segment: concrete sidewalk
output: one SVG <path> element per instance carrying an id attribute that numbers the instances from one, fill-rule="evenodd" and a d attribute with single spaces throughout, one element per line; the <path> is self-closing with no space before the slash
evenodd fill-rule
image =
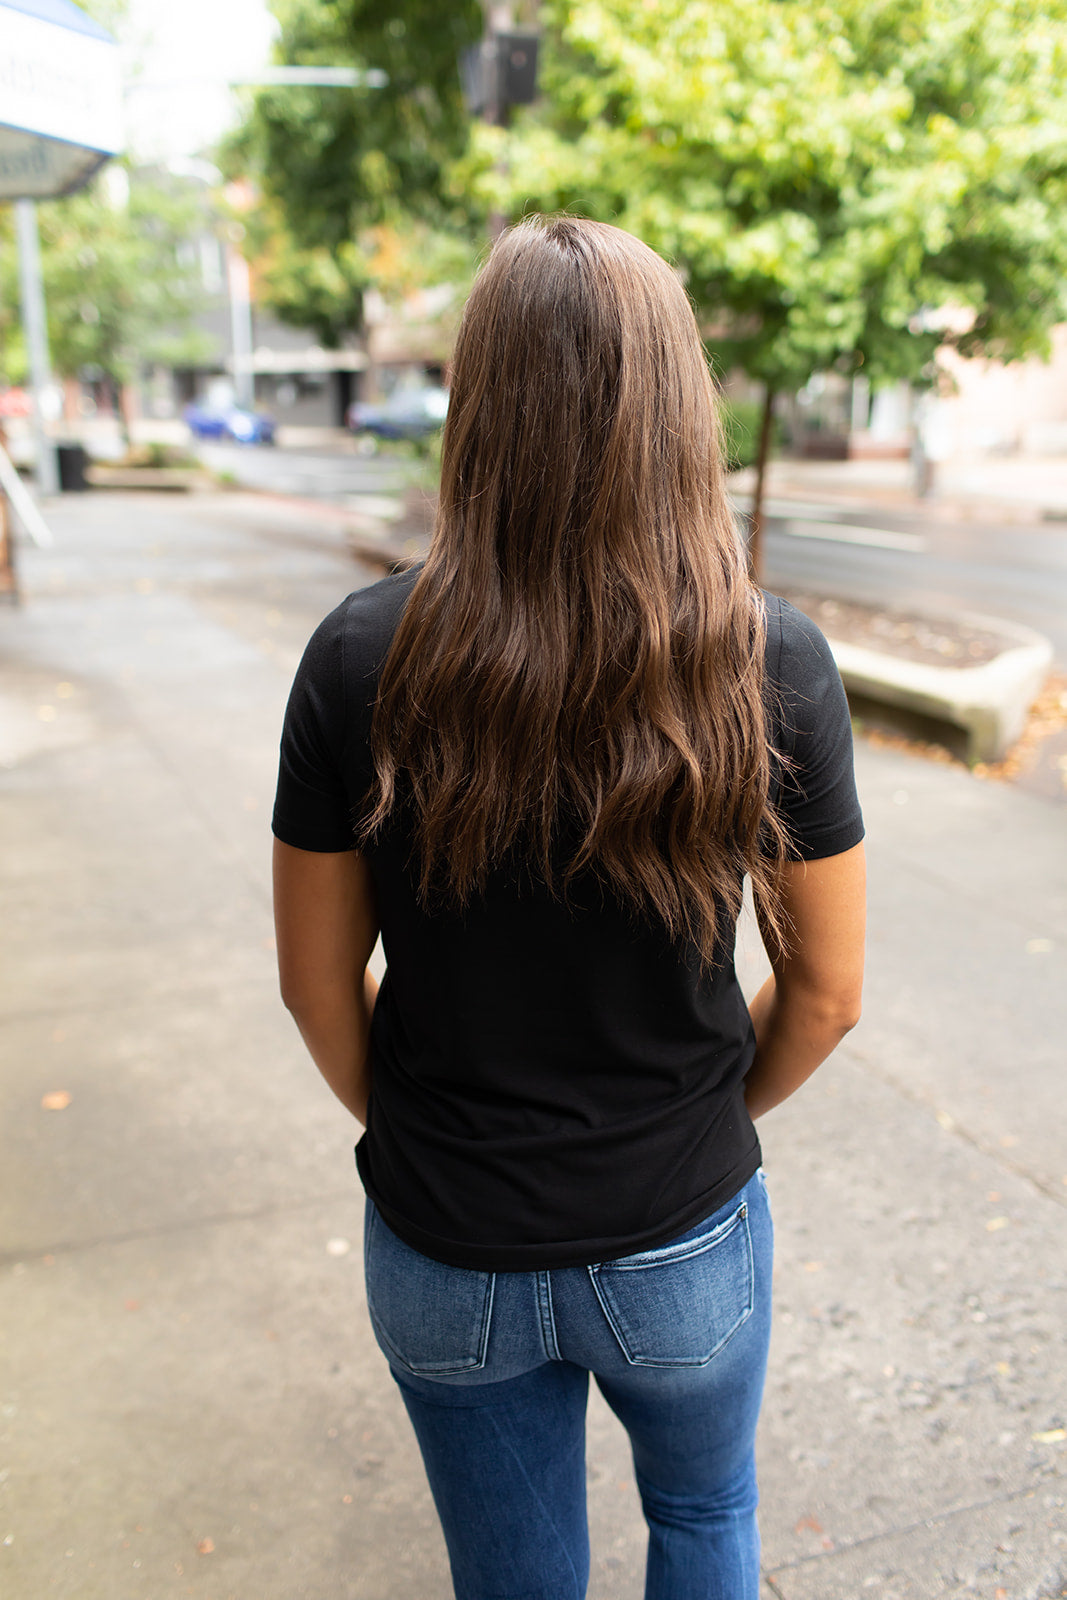
<path id="1" fill-rule="evenodd" d="M 370 574 L 351 565 L 341 525 L 260 508 L 254 498 L 93 495 L 57 504 L 53 552 L 22 551 L 23 609 L 0 612 L 0 1097 L 6 1134 L 0 1223 L 5 1357 L 0 1400 L 0 1591 L 7 1600 L 448 1600 L 447 1565 L 414 1444 L 364 1316 L 359 1258 L 360 1212 L 350 1121 L 320 1084 L 275 994 L 268 892 L 269 815 L 281 708 L 304 641 L 323 613 Z M 952 769 L 861 746 L 857 754 L 871 859 L 870 973 L 864 1022 L 802 1094 L 762 1126 L 778 1231 L 776 1330 L 761 1442 L 766 1600 L 928 1600 L 947 1594 L 1025 1600 L 1067 1595 L 1067 1163 L 1063 1140 L 1064 996 L 1067 991 L 1067 857 L 1062 808 Z M 590 1409 L 589 1494 L 594 1553 L 591 1600 L 639 1600 L 644 1539 L 622 1434 L 598 1398 Z M 741 940 L 745 978 L 755 983 L 763 965 L 750 927 Z"/>
<path id="2" fill-rule="evenodd" d="M 977 521 L 989 523 L 1060 522 L 1067 519 L 1067 461 L 1062 457 L 1017 455 L 957 457 L 935 464 L 930 492 L 922 498 L 916 495 L 912 463 L 900 457 L 825 461 L 777 457 L 768 464 L 766 491 L 769 498 L 806 500 L 861 509 L 921 513 L 926 520 Z M 732 491 L 741 496 L 751 493 L 755 472 L 748 468 L 731 478 Z"/>

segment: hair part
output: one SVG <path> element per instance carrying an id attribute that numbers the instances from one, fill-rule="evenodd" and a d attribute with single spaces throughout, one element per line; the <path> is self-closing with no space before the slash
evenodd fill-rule
<path id="1" fill-rule="evenodd" d="M 556 893 L 590 870 L 622 901 L 660 920 L 674 939 L 691 939 L 708 965 L 715 959 L 723 914 L 736 919 L 746 871 L 770 933 L 782 935 L 775 880 L 788 840 L 771 804 L 772 765 L 764 691 L 764 614 L 726 501 L 714 391 L 691 306 L 669 265 L 635 237 L 605 224 L 560 217 L 528 219 L 500 237 L 470 294 L 456 345 L 436 522 L 427 562 L 414 585 L 382 672 L 371 737 L 376 774 L 362 836 L 369 839 L 401 805 L 412 819 L 420 893 L 464 904 L 516 850 Z"/>

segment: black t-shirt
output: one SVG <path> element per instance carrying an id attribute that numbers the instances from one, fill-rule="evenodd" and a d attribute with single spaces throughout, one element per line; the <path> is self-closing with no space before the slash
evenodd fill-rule
<path id="1" fill-rule="evenodd" d="M 564 905 L 528 874 L 492 873 L 485 893 L 462 910 L 422 909 L 409 868 L 410 838 L 392 821 L 365 853 L 377 894 L 387 971 L 372 1018 L 372 1089 L 367 1130 L 356 1151 L 362 1183 L 390 1227 L 411 1246 L 442 1262 L 485 1270 L 539 1270 L 611 1259 L 664 1243 L 729 1201 L 760 1163 L 758 1139 L 743 1102 L 743 1081 L 755 1051 L 751 1023 L 733 968 L 733 933 L 716 969 L 702 972 L 695 952 L 587 881 Z M 284 724 L 273 832 L 286 844 L 316 853 L 353 849 L 353 826 L 372 777 L 370 724 L 380 671 L 416 573 L 410 571 L 350 595 L 315 631 L 298 670 Z M 829 648 L 815 625 L 785 602 L 768 595 L 767 671 L 776 708 L 775 745 L 789 760 L 778 803 L 802 859 L 831 856 L 855 846 L 864 834 L 854 783 L 848 706 Z"/>

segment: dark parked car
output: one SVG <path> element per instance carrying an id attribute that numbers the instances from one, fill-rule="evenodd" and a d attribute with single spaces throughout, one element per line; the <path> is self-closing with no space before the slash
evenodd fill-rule
<path id="1" fill-rule="evenodd" d="M 355 402 L 348 408 L 347 425 L 352 432 L 370 434 L 382 439 L 395 440 L 424 438 L 438 431 L 444 423 L 448 407 L 448 391 L 442 387 L 427 387 L 399 390 L 381 402 Z"/>
<path id="2" fill-rule="evenodd" d="M 218 439 L 251 444 L 274 444 L 275 423 L 272 418 L 262 413 L 248 411 L 238 407 L 215 408 L 205 405 L 190 404 L 183 412 L 184 419 L 194 437 L 205 439 Z"/>

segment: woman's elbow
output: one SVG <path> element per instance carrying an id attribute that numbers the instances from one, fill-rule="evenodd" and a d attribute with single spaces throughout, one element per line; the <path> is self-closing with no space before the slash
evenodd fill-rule
<path id="1" fill-rule="evenodd" d="M 858 980 L 835 989 L 826 995 L 824 1002 L 828 1020 L 839 1033 L 842 1038 L 853 1029 L 860 1021 L 862 1010 L 862 983 Z"/>
<path id="2" fill-rule="evenodd" d="M 802 987 L 796 994 L 797 1001 L 818 1032 L 839 1039 L 843 1038 L 860 1022 L 862 989 L 851 986 L 830 986 Z"/>
<path id="3" fill-rule="evenodd" d="M 856 996 L 853 1000 L 841 1004 L 838 1011 L 838 1026 L 842 1038 L 848 1033 L 859 1023 L 862 1013 L 862 1004 L 860 996 Z"/>
<path id="4" fill-rule="evenodd" d="M 282 1003 L 294 1018 L 298 1020 L 314 1008 L 317 1000 L 316 987 L 298 974 L 279 971 L 279 990 Z"/>

